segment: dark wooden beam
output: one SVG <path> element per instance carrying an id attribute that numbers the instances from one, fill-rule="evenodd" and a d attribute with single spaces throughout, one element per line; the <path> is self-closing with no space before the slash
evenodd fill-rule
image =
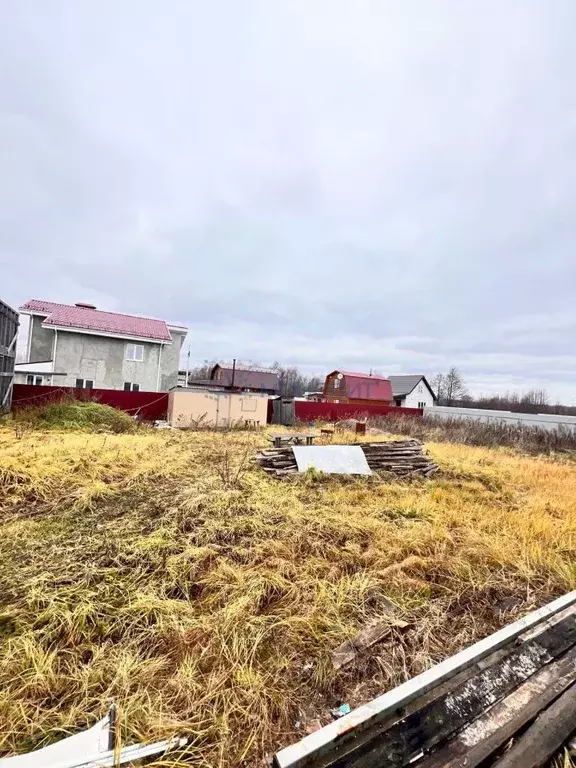
<path id="1" fill-rule="evenodd" d="M 547 763 L 552 756 L 558 751 L 574 731 L 576 724 L 576 684 L 573 684 L 569 689 L 538 717 L 534 724 L 525 732 L 504 756 L 495 764 L 495 768 L 539 768 Z"/>
<path id="2" fill-rule="evenodd" d="M 497 704 L 469 725 L 444 747 L 417 763 L 417 768 L 475 768 L 494 753 L 568 688 L 576 682 L 576 647 L 571 650 L 557 661 L 546 666 L 520 686 L 510 695 Z"/>

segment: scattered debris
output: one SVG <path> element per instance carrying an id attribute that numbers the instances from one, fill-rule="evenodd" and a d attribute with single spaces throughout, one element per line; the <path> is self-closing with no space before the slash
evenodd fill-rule
<path id="1" fill-rule="evenodd" d="M 339 646 L 332 652 L 331 656 L 334 669 L 338 670 L 352 662 L 360 652 L 361 653 L 382 640 L 390 634 L 393 628 L 403 629 L 409 626 L 408 622 L 395 618 L 389 618 L 362 630 L 352 638 L 346 641 Z"/>
<path id="2" fill-rule="evenodd" d="M 164 420 L 155 420 L 153 424 L 154 427 L 158 429 L 176 429 L 167 422 L 169 421 Z"/>
<path id="3" fill-rule="evenodd" d="M 305 727 L 305 731 L 308 736 L 323 727 L 323 725 L 321 721 L 317 719 L 308 722 Z"/>
<path id="4" fill-rule="evenodd" d="M 334 709 L 331 709 L 330 712 L 334 719 L 338 719 L 350 713 L 351 712 L 351 708 L 349 704 L 345 703 Z"/>
<path id="5" fill-rule="evenodd" d="M 438 471 L 439 467 L 425 453 L 422 443 L 414 438 L 405 440 L 387 441 L 357 444 L 362 450 L 369 466 L 372 471 L 387 471 L 401 477 L 416 474 L 428 477 Z M 293 450 L 290 446 L 263 450 L 257 455 L 256 460 L 265 471 L 277 477 L 281 477 L 290 474 L 296 474 L 299 470 Z M 319 450 L 333 448 L 337 446 L 315 446 Z"/>

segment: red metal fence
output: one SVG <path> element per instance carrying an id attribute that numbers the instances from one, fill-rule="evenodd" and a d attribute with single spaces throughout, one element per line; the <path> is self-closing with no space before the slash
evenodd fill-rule
<path id="1" fill-rule="evenodd" d="M 119 390 L 97 389 L 79 389 L 54 386 L 42 386 L 15 384 L 13 388 L 12 405 L 14 411 L 29 406 L 37 406 L 49 402 L 56 402 L 69 397 L 84 401 L 96 401 L 138 416 L 143 420 L 150 421 L 167 418 L 168 393 L 148 392 L 135 392 Z M 357 418 L 381 416 L 391 414 L 402 416 L 422 416 L 422 409 L 368 404 L 363 405 L 338 403 L 294 401 L 294 418 L 300 421 L 336 421 L 348 418 Z M 272 421 L 272 401 L 269 400 L 268 422 Z"/>
<path id="2" fill-rule="evenodd" d="M 51 386 L 43 386 L 15 384 L 13 388 L 12 403 L 13 411 L 29 406 L 37 406 L 50 402 L 57 402 L 70 397 L 83 401 L 94 401 L 111 406 L 137 416 L 143 420 L 150 421 L 167 418 L 168 393 L 98 389 L 80 389 Z"/>
<path id="3" fill-rule="evenodd" d="M 295 401 L 294 406 L 295 419 L 302 421 L 320 420 L 325 421 L 336 421 L 349 418 L 384 416 L 390 414 L 404 416 L 423 416 L 423 409 L 370 404 L 361 405 L 355 404 L 320 402 Z"/>

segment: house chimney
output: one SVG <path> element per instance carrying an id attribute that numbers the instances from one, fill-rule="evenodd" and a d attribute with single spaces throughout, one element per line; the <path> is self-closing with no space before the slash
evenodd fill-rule
<path id="1" fill-rule="evenodd" d="M 74 304 L 76 305 L 75 306 L 80 308 L 84 308 L 96 310 L 96 306 L 94 304 L 85 302 L 78 302 Z"/>

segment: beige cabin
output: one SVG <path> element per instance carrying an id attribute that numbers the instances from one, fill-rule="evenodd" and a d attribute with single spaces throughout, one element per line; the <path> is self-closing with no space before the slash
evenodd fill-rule
<path id="1" fill-rule="evenodd" d="M 265 426 L 267 422 L 268 402 L 269 398 L 267 394 L 240 392 L 218 391 L 207 389 L 178 387 L 173 389 L 169 393 L 168 412 L 168 420 L 171 426 L 182 428 L 192 428 L 198 426 L 205 426 L 225 428 L 242 425 L 248 423 L 252 426 Z"/>

